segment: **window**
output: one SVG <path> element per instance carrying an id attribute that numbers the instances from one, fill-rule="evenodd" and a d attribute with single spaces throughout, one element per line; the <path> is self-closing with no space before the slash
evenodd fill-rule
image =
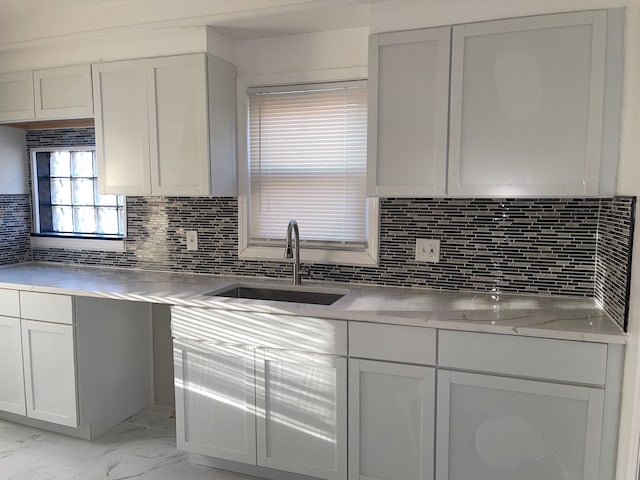
<path id="1" fill-rule="evenodd" d="M 34 179 L 34 216 L 36 233 L 45 235 L 108 238 L 120 238 L 124 236 L 125 228 L 124 197 L 117 195 L 102 195 L 98 194 L 95 154 L 95 149 L 90 147 L 53 150 L 54 149 L 32 151 Z"/>
<path id="2" fill-rule="evenodd" d="M 356 263 L 375 263 L 371 233 L 377 234 L 377 202 L 366 198 L 367 132 L 367 87 L 364 81 L 276 87 L 248 88 L 247 190 L 245 251 L 241 248 L 241 256 L 251 256 L 251 247 L 258 247 L 259 257 L 266 252 L 265 248 L 282 246 L 284 241 L 288 222 L 293 218 L 299 223 L 305 260 L 340 260 L 339 256 L 327 254 L 319 255 L 319 251 L 366 252 L 369 259 L 361 262 L 342 256 L 343 260 Z M 278 250 L 275 256 L 282 256 L 282 252 Z"/>

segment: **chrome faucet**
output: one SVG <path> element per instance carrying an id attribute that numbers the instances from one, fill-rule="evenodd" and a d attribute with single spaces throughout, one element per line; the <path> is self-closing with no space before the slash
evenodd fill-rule
<path id="1" fill-rule="evenodd" d="M 300 270 L 300 240 L 298 224 L 295 219 L 290 219 L 287 229 L 287 237 L 284 258 L 289 259 L 294 258 L 293 279 L 293 285 L 300 285 L 302 276 Z M 292 245 L 292 231 L 295 238 L 295 258 L 293 252 L 294 248 Z"/>

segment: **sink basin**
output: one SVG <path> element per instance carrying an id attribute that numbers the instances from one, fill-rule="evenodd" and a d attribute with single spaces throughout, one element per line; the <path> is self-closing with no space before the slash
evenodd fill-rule
<path id="1" fill-rule="evenodd" d="M 338 293 L 321 292 L 313 291 L 265 288 L 246 286 L 235 286 L 225 290 L 206 293 L 207 296 L 219 296 L 223 297 L 278 301 L 322 305 L 331 305 L 345 295 Z"/>

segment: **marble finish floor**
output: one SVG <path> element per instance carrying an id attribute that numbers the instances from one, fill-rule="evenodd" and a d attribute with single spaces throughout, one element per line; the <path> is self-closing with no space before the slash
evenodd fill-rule
<path id="1" fill-rule="evenodd" d="M 175 421 L 170 418 L 172 410 L 155 406 L 146 409 L 130 418 L 92 442 L 27 427 L 0 419 L 0 480 L 121 480 L 130 479 L 153 480 L 256 480 L 256 478 L 208 468 L 188 463 L 186 454 L 175 449 Z"/>

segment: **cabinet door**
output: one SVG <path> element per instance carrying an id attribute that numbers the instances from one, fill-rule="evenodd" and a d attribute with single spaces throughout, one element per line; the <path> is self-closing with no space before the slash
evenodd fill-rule
<path id="1" fill-rule="evenodd" d="M 372 196 L 410 196 L 441 195 L 445 194 L 448 112 L 450 27 L 374 35 L 370 36 L 369 81 L 369 94 L 368 193 Z"/>
<path id="2" fill-rule="evenodd" d="M 604 79 L 606 12 L 586 12 L 480 23 L 453 27 L 451 105 L 448 193 L 454 195 L 598 195 L 599 187 Z"/>
<path id="3" fill-rule="evenodd" d="M 78 427 L 75 362 L 73 329 L 71 325 L 56 324 L 36 321 L 22 320 L 22 331 L 23 359 L 25 375 L 26 408 L 28 417 L 72 427 Z"/>
<path id="4" fill-rule="evenodd" d="M 65 67 L 34 71 L 35 109 L 35 119 L 81 118 L 93 116 L 93 104 L 91 70 L 91 65 L 78 65 L 80 66 Z"/>
<path id="5" fill-rule="evenodd" d="M 191 341 L 175 339 L 174 344 L 174 357 L 177 435 L 177 443 L 179 449 L 191 452 L 256 465 L 254 357 L 253 350 L 217 345 L 204 345 Z"/>
<path id="6" fill-rule="evenodd" d="M 258 465 L 315 477 L 334 480 L 347 480 L 347 427 L 346 423 L 347 397 L 347 367 L 346 358 L 290 352 L 256 351 L 257 373 L 256 377 L 257 395 L 257 431 Z"/>
<path id="7" fill-rule="evenodd" d="M 434 445 L 435 383 L 435 372 L 433 368 L 360 360 L 349 360 L 349 387 L 349 476 L 351 480 L 428 480 L 433 479 Z"/>
<path id="8" fill-rule="evenodd" d="M 22 415 L 26 415 L 25 403 L 24 380 L 22 358 L 22 348 L 20 318 L 0 317 L 0 410 Z"/>
<path id="9" fill-rule="evenodd" d="M 33 75 L 31 71 L 26 72 L 14 73 L 0 75 L 0 121 L 30 120 L 34 118 L 34 104 Z"/>
<path id="10" fill-rule="evenodd" d="M 598 479 L 603 408 L 603 390 L 580 386 L 574 386 L 440 370 L 438 374 L 438 397 L 436 475 L 437 480 L 453 479 L 458 480 L 560 480 L 571 479 L 594 480 Z"/>
<path id="11" fill-rule="evenodd" d="M 147 93 L 146 60 L 136 60 L 93 65 L 93 84 L 95 119 L 96 149 L 99 187 L 102 193 L 132 195 L 147 195 L 151 193 Z"/>
<path id="12" fill-rule="evenodd" d="M 150 60 L 148 73 L 150 142 L 151 154 L 152 194 L 157 195 L 209 195 L 209 149 L 208 140 L 206 55 L 200 54 L 161 58 Z"/>

